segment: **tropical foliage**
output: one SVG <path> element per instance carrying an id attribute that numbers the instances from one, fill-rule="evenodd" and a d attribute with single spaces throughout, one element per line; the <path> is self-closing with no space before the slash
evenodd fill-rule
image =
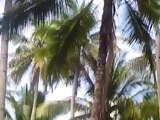
<path id="1" fill-rule="evenodd" d="M 99 32 L 94 32 L 98 30 L 95 26 L 99 25 L 96 18 L 96 8 L 93 0 L 81 2 L 72 0 L 13 0 L 15 1 L 6 0 L 5 5 L 5 10 L 3 15 L 0 19 L 0 32 L 2 35 L 0 74 L 2 84 L 0 86 L 0 109 L 4 109 L 4 105 L 7 76 L 13 80 L 17 85 L 21 85 L 24 79 L 25 74 L 32 76 L 27 81 L 30 88 L 26 88 L 19 91 L 17 89 L 14 94 L 8 91 L 6 95 L 6 99 L 11 105 L 14 110 L 14 116 L 10 115 L 10 110 L 0 111 L 0 119 L 4 120 L 3 115 L 5 111 L 6 120 L 15 118 L 17 120 L 51 120 L 62 114 L 71 113 L 70 119 L 75 120 L 85 120 L 89 119 L 94 120 L 158 120 L 160 117 L 160 87 L 160 51 L 159 32 L 160 6 L 158 0 L 135 0 L 104 0 L 104 5 L 101 22 L 101 26 Z M 62 100 L 47 102 L 45 98 L 47 93 L 54 92 L 53 86 L 59 85 L 61 80 L 67 87 L 73 85 L 72 96 Z M 140 56 L 129 60 L 125 57 L 130 53 L 125 53 L 118 43 L 123 42 L 130 50 L 139 52 Z M 119 18 L 125 21 L 122 25 L 119 25 L 121 35 L 117 36 L 117 15 L 121 14 L 121 6 L 125 14 Z M 11 55 L 8 63 L 8 44 L 9 40 L 14 44 L 16 49 Z M 24 34 L 24 28 L 34 27 L 31 38 L 26 38 Z M 78 97 L 78 94 L 84 86 L 86 94 L 85 98 Z M 39 90 L 41 81 L 43 84 L 44 91 Z M 61 96 L 65 93 L 59 93 Z M 8 66 L 8 75 L 7 73 Z"/>

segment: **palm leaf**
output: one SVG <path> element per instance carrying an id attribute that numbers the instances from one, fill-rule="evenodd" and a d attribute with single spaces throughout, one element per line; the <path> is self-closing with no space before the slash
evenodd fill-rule
<path id="1" fill-rule="evenodd" d="M 84 49 L 86 48 L 82 49 L 82 55 L 84 62 L 88 64 L 94 72 L 94 75 L 96 73 L 97 61 L 96 60 L 90 51 L 86 50 Z"/>
<path id="2" fill-rule="evenodd" d="M 147 59 L 150 65 L 150 68 L 153 73 L 154 77 L 155 80 L 155 72 L 153 56 L 152 51 L 152 47 L 151 47 L 153 43 L 152 42 L 153 40 L 150 35 L 149 32 L 150 29 L 148 23 L 147 25 L 147 21 L 135 10 L 134 10 L 130 4 L 126 3 L 128 12 L 128 16 L 127 23 L 125 29 L 125 31 L 128 36 L 128 43 L 131 44 L 138 43 L 141 47 L 143 54 L 144 52 L 145 59 Z"/>
<path id="3" fill-rule="evenodd" d="M 4 14 L 3 18 L 0 20 L 0 24 L 2 25 L 1 31 L 5 29 L 5 25 L 8 24 L 10 25 L 10 30 L 11 34 L 14 33 L 21 33 L 21 29 L 26 26 L 30 24 L 34 23 L 38 24 L 43 23 L 46 21 L 46 18 L 52 19 L 54 17 L 58 17 L 62 12 L 63 11 L 67 10 L 68 3 L 73 1 L 67 0 L 30 0 L 32 1 L 28 0 L 22 1 L 18 0 L 20 1 L 15 2 L 15 4 L 8 12 Z"/>
<path id="4" fill-rule="evenodd" d="M 36 119 L 39 120 L 43 119 L 47 120 L 48 119 L 52 119 L 57 116 L 61 114 L 64 114 L 68 112 L 69 111 L 69 107 L 70 107 L 67 101 L 56 101 L 58 102 L 54 101 L 56 102 L 52 102 L 45 104 L 43 104 L 39 105 L 36 111 L 37 115 L 36 113 Z"/>
<path id="5" fill-rule="evenodd" d="M 42 39 L 46 41 L 46 47 L 43 48 L 39 50 L 39 52 L 36 57 L 36 58 L 40 57 L 44 58 L 47 57 L 47 62 L 46 69 L 43 70 L 45 71 L 50 71 L 50 75 L 52 74 L 53 76 L 49 77 L 53 80 L 50 81 L 55 81 L 54 79 L 57 79 L 65 76 L 71 72 L 73 72 L 69 70 L 72 70 L 74 67 L 74 63 L 76 62 L 70 62 L 75 60 L 75 57 L 74 57 L 77 53 L 77 49 L 84 44 L 87 37 L 87 34 L 89 31 L 93 26 L 95 22 L 94 16 L 93 15 L 91 11 L 91 4 L 88 5 L 79 11 L 74 15 L 73 15 L 63 22 L 64 23 L 60 22 L 54 21 L 49 25 L 46 27 L 50 27 L 44 32 L 40 32 L 42 29 L 37 33 L 34 34 L 37 35 Z M 55 26 L 59 26 L 56 28 L 55 30 Z"/>
<path id="6" fill-rule="evenodd" d="M 21 111 L 23 111 L 19 105 L 16 101 L 14 97 L 12 96 L 8 97 L 7 96 L 7 100 L 10 102 L 11 102 L 12 105 L 15 110 L 15 113 L 17 120 L 25 120 L 26 118 L 23 112 Z"/>
<path id="7" fill-rule="evenodd" d="M 33 56 L 33 52 L 32 49 L 28 48 L 25 44 L 23 44 L 17 48 L 16 51 L 15 56 L 11 59 L 9 63 L 9 67 L 11 72 L 10 75 L 11 73 L 11 78 L 17 83 L 19 82 L 24 74 L 31 64 Z"/>
<path id="8" fill-rule="evenodd" d="M 150 29 L 153 25 L 157 25 L 158 22 L 159 24 L 160 15 L 160 11 L 159 13 L 160 9 L 160 6 L 157 0 L 148 1 L 150 0 L 148 0 L 144 2 L 141 0 L 137 0 L 137 3 L 139 11 L 143 17 L 145 17 L 149 23 L 150 27 Z"/>

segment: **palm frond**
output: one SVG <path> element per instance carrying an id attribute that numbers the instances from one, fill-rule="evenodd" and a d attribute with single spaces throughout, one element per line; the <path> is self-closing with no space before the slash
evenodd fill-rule
<path id="1" fill-rule="evenodd" d="M 150 0 L 148 0 L 144 2 L 140 1 L 142 0 L 137 0 L 137 3 L 139 11 L 143 17 L 145 17 L 149 23 L 150 29 L 153 25 L 157 25 L 157 23 L 159 22 L 160 16 L 159 10 L 160 12 L 160 6 L 157 0 L 148 1 Z"/>
<path id="2" fill-rule="evenodd" d="M 42 33 L 35 33 L 41 36 L 41 39 L 46 40 L 46 47 L 39 50 L 40 53 L 41 51 L 41 54 L 37 54 L 37 58 L 40 57 L 44 58 L 47 57 L 47 60 L 46 71 L 50 71 L 51 72 L 49 73 L 54 75 L 50 78 L 55 79 L 60 78 L 67 75 L 67 73 L 71 72 L 69 67 L 71 67 L 72 70 L 75 62 L 70 62 L 75 60 L 75 57 L 74 57 L 77 53 L 77 49 L 84 44 L 86 39 L 87 39 L 87 34 L 89 31 L 93 26 L 95 22 L 95 19 L 91 11 L 91 4 L 89 4 L 79 11 L 77 14 L 73 15 L 63 22 L 64 23 L 55 21 L 51 23 L 48 27 L 51 27 Z M 59 27 L 55 29 L 55 25 Z M 72 63 L 72 65 L 69 64 Z M 61 72 L 64 71 L 63 73 Z M 53 81 L 55 80 L 50 80 Z M 63 71 L 62 69 L 63 67 Z"/>
<path id="3" fill-rule="evenodd" d="M 112 99 L 116 94 L 117 92 L 117 88 L 118 90 L 122 82 L 125 81 L 126 77 L 127 72 L 126 74 L 125 59 L 125 53 L 119 52 L 121 53 L 117 53 L 114 57 L 114 61 L 113 62 L 111 74 L 112 82 L 109 96 L 111 96 L 108 98 Z"/>
<path id="4" fill-rule="evenodd" d="M 31 64 L 33 56 L 33 51 L 25 45 L 20 45 L 22 46 L 19 46 L 16 50 L 15 56 L 11 59 L 9 63 L 9 67 L 11 71 L 11 78 L 17 83 L 19 82 L 24 74 Z"/>
<path id="5" fill-rule="evenodd" d="M 139 56 L 141 57 L 137 57 L 128 61 L 127 63 L 127 67 L 128 69 L 132 69 L 132 71 L 136 71 L 141 72 L 141 73 L 147 69 L 148 63 L 144 58 L 144 56 Z"/>
<path id="6" fill-rule="evenodd" d="M 54 101 L 56 102 L 46 103 L 48 104 L 43 104 L 39 105 L 36 111 L 37 114 L 36 115 L 37 120 L 46 119 L 52 119 L 57 116 L 61 114 L 64 114 L 68 112 L 69 111 L 69 107 L 70 107 L 68 103 L 68 101 L 56 101 L 58 102 Z"/>
<path id="7" fill-rule="evenodd" d="M 148 88 L 140 90 L 130 97 L 132 98 L 137 97 L 135 96 L 142 94 L 140 95 L 151 94 L 155 94 L 155 89 L 150 89 Z"/>
<path id="8" fill-rule="evenodd" d="M 89 65 L 94 72 L 95 75 L 96 72 L 97 63 L 96 59 L 95 59 L 90 51 L 85 50 L 85 49 L 86 48 L 82 49 L 82 56 L 86 64 L 87 63 Z"/>
<path id="9" fill-rule="evenodd" d="M 15 113 L 17 120 L 25 120 L 26 119 L 24 113 L 21 111 L 23 111 L 19 105 L 16 101 L 14 97 L 12 96 L 8 97 L 7 98 L 7 99 L 10 103 L 11 101 L 12 106 L 15 110 Z"/>
<path id="10" fill-rule="evenodd" d="M 30 24 L 38 24 L 43 23 L 45 22 L 47 18 L 51 19 L 54 17 L 59 17 L 62 12 L 67 10 L 68 3 L 73 1 L 69 0 L 40 0 L 42 1 L 36 0 L 26 0 L 24 1 L 15 2 L 15 4 L 8 12 L 4 14 L 2 20 L 1 18 L 0 23 L 2 26 L 1 30 L 2 30 L 6 29 L 4 28 L 6 24 L 9 24 L 10 28 L 11 35 L 13 33 L 21 33 L 21 29 Z"/>
<path id="11" fill-rule="evenodd" d="M 125 32 L 127 36 L 128 34 L 128 41 L 127 41 L 128 43 L 133 45 L 133 44 L 137 43 L 141 46 L 142 52 L 143 54 L 144 52 L 144 56 L 146 60 L 147 59 L 150 65 L 150 68 L 153 73 L 155 79 L 155 72 L 153 56 L 152 51 L 152 46 L 153 42 L 152 44 L 153 39 L 151 37 L 149 33 L 150 29 L 150 28 L 147 21 L 146 21 L 144 17 L 139 14 L 141 13 L 139 13 L 135 10 L 134 10 L 130 4 L 126 3 L 127 6 L 128 16 L 127 22 L 125 28 Z"/>
<path id="12" fill-rule="evenodd" d="M 86 51 L 90 52 L 95 59 L 97 59 L 98 55 L 98 48 L 95 44 L 94 46 L 94 43 L 90 42 L 92 43 L 87 43 L 84 48 L 85 48 Z"/>

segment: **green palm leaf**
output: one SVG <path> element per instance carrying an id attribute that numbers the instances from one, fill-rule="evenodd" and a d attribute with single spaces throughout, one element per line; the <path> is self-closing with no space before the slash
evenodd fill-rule
<path id="1" fill-rule="evenodd" d="M 68 3 L 73 1 L 69 0 L 30 0 L 26 0 L 22 1 L 18 0 L 9 11 L 9 12 L 4 14 L 3 18 L 0 20 L 0 24 L 2 25 L 1 31 L 5 29 L 4 27 L 6 23 L 7 24 L 10 23 L 10 29 L 11 33 L 21 33 L 21 29 L 29 24 L 35 23 L 37 24 L 44 23 L 46 19 L 47 18 L 51 19 L 54 17 L 59 17 L 62 12 L 67 10 Z"/>
<path id="2" fill-rule="evenodd" d="M 48 72 L 51 75 L 50 79 L 53 79 L 49 81 L 55 81 L 55 79 L 62 78 L 65 76 L 66 79 L 70 72 L 73 72 L 75 60 L 75 56 L 77 53 L 77 49 L 78 49 L 85 43 L 87 38 L 87 34 L 89 31 L 93 26 L 95 22 L 94 16 L 93 15 L 91 11 L 91 2 L 90 4 L 84 7 L 84 5 L 78 12 L 62 22 L 53 21 L 50 25 L 43 26 L 43 28 L 41 28 L 34 34 L 39 38 L 40 38 L 46 42 L 46 46 L 44 48 L 40 49 L 36 56 L 37 60 L 39 58 L 43 58 L 47 57 L 47 61 L 46 68 L 43 70 Z M 47 27 L 49 28 L 45 30 L 44 28 L 48 28 Z M 46 73 L 48 73 L 47 72 L 43 72 Z"/>
<path id="3" fill-rule="evenodd" d="M 56 102 L 52 102 L 45 104 L 41 104 L 37 107 L 36 114 L 37 112 L 36 117 L 36 119 L 39 120 L 48 120 L 52 119 L 61 114 L 64 114 L 68 112 L 69 110 L 69 105 L 67 101 L 66 102 L 64 101 L 56 101 L 58 102 L 54 101 Z"/>
<path id="4" fill-rule="evenodd" d="M 31 64 L 33 55 L 33 51 L 25 45 L 20 45 L 22 46 L 19 46 L 16 50 L 15 56 L 11 59 L 9 63 L 9 67 L 11 72 L 10 75 L 11 73 L 11 77 L 16 83 L 20 83 L 19 82 L 24 74 L 28 69 Z"/>
<path id="5" fill-rule="evenodd" d="M 150 28 L 147 21 L 143 17 L 143 16 L 139 15 L 141 14 L 137 12 L 137 11 L 133 9 L 131 5 L 127 3 L 128 17 L 126 25 L 125 31 L 128 36 L 128 43 L 134 45 L 132 44 L 138 43 L 141 47 L 143 54 L 144 52 L 145 58 L 146 59 L 147 59 L 150 65 L 150 68 L 154 75 L 154 79 L 155 77 L 155 72 L 153 56 L 152 51 L 153 40 L 150 35 L 149 32 Z"/>

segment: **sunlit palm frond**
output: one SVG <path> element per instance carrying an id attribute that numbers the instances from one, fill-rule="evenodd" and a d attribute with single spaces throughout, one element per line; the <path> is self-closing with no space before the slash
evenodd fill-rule
<path id="1" fill-rule="evenodd" d="M 84 48 L 86 51 L 90 52 L 95 59 L 97 59 L 98 55 L 98 47 L 96 46 L 91 42 L 92 43 L 87 43 Z"/>
<path id="2" fill-rule="evenodd" d="M 43 119 L 47 120 L 52 119 L 57 116 L 61 114 L 64 114 L 68 112 L 69 111 L 69 107 L 70 107 L 67 101 L 56 101 L 58 102 L 54 101 L 56 102 L 45 103 L 47 104 L 42 104 L 37 107 L 36 114 L 37 112 L 36 117 L 36 119 L 39 120 Z"/>

